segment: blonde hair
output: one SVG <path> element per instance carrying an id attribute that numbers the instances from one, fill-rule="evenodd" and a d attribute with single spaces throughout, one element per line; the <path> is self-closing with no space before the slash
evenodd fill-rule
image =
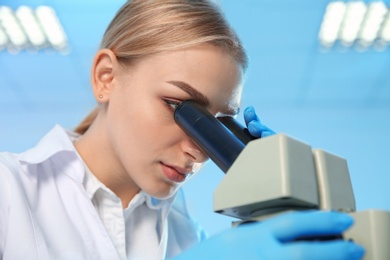
<path id="1" fill-rule="evenodd" d="M 123 5 L 109 25 L 103 37 L 100 48 L 107 48 L 113 51 L 120 62 L 127 64 L 146 56 L 166 51 L 171 51 L 206 43 L 220 47 L 235 60 L 241 67 L 244 72 L 246 70 L 248 61 L 245 51 L 239 39 L 236 34 L 226 21 L 222 13 L 216 5 L 210 1 L 204 0 L 129 0 Z M 80 124 L 75 130 L 79 134 L 85 133 L 98 113 L 96 107 Z"/>

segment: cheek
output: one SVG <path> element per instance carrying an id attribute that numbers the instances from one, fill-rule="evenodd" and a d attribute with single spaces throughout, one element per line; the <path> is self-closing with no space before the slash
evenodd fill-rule
<path id="1" fill-rule="evenodd" d="M 178 132 L 178 128 L 173 118 L 173 113 L 159 101 L 154 99 L 137 99 L 130 97 L 125 98 L 121 97 L 122 100 L 116 100 L 110 111 L 112 120 L 108 124 L 111 130 L 116 147 L 120 149 L 122 153 L 127 153 L 127 159 L 135 158 L 142 159 L 139 157 L 155 156 L 150 152 L 156 152 L 161 149 L 165 149 L 173 145 L 177 140 Z"/>
<path id="2" fill-rule="evenodd" d="M 127 106 L 125 110 L 123 109 L 116 111 L 114 117 L 114 121 L 110 127 L 115 132 L 117 141 L 119 144 L 123 143 L 129 147 L 126 149 L 137 150 L 142 151 L 154 141 L 153 138 L 156 127 L 154 117 L 150 111 L 143 109 L 138 108 L 138 110 L 136 106 Z"/>

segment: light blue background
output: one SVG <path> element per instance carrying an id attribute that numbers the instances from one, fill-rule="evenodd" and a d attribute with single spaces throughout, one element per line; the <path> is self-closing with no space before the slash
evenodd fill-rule
<path id="1" fill-rule="evenodd" d="M 358 210 L 373 208 L 390 210 L 390 158 L 388 148 L 390 144 L 390 57 L 388 49 L 380 52 L 370 49 L 364 52 L 358 52 L 353 49 L 343 49 L 338 46 L 327 52 L 321 50 L 317 38 L 319 27 L 328 1 L 320 0 L 248 0 L 244 1 L 220 0 L 219 3 L 226 16 L 241 37 L 250 58 L 250 62 L 243 99 L 243 106 L 253 105 L 264 123 L 276 131 L 285 133 L 316 148 L 324 149 L 347 159 Z M 5 1 L 1 2 L 15 7 L 26 3 L 30 5 L 47 4 L 55 7 L 68 35 L 71 53 L 67 56 L 43 51 L 35 54 L 27 52 L 11 55 L 4 51 L 0 52 L 0 150 L 19 152 L 35 145 L 38 140 L 57 123 L 72 129 L 95 105 L 90 89 L 89 78 L 89 67 L 103 31 L 116 10 L 125 1 L 37 1 Z M 229 227 L 231 218 L 212 213 L 212 193 L 224 175 L 211 161 L 185 187 L 189 209 L 209 233 L 213 234 Z"/>

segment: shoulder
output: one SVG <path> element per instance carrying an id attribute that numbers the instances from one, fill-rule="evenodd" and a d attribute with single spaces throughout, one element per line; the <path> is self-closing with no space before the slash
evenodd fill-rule
<path id="1" fill-rule="evenodd" d="M 11 187 L 12 179 L 16 172 L 15 160 L 13 160 L 11 154 L 7 153 L 0 153 L 0 231 L 2 231 L 2 226 L 5 227 L 6 223 L 4 223 L 9 211 L 11 196 Z M 4 235 L 0 234 L 2 236 Z"/>
<path id="2" fill-rule="evenodd" d="M 9 183 L 9 178 L 16 174 L 17 173 L 20 166 L 19 162 L 16 160 L 14 154 L 3 152 L 1 153 L 0 154 L 0 186 L 2 189 L 2 185 L 6 183 Z"/>
<path id="3" fill-rule="evenodd" d="M 45 176 L 65 175 L 80 183 L 81 183 L 84 177 L 84 164 L 80 156 L 79 156 L 73 143 L 79 136 L 72 132 L 65 129 L 58 125 L 56 125 L 53 129 L 46 134 L 38 143 L 37 145 L 19 154 L 14 154 L 12 159 L 8 161 L 8 168 L 14 171 L 12 168 L 16 168 L 17 174 L 16 178 L 21 178 L 24 180 L 37 181 Z"/>
<path id="4" fill-rule="evenodd" d="M 4 153 L 0 153 L 0 200 L 2 205 L 6 202 L 4 201 L 9 201 L 10 195 L 12 189 L 13 183 L 15 183 L 21 169 L 19 162 L 15 159 L 15 155 L 10 153 L 8 153 L 2 152 Z"/>

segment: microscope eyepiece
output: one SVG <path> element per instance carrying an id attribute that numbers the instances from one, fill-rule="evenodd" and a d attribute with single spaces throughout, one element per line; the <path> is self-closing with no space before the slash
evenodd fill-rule
<path id="1" fill-rule="evenodd" d="M 175 122 L 180 126 L 187 135 L 191 137 L 194 141 L 210 158 L 222 171 L 226 173 L 235 160 L 244 148 L 245 144 L 241 141 L 219 121 L 205 108 L 193 100 L 188 100 L 181 103 L 175 110 L 174 115 Z"/>

